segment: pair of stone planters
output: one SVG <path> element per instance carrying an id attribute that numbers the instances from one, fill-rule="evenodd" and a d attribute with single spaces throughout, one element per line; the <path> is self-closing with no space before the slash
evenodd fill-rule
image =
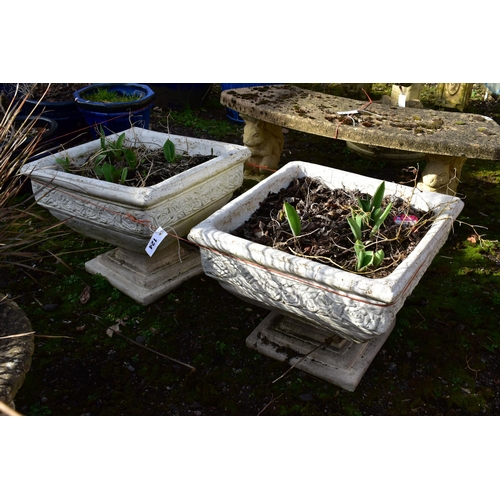
<path id="1" fill-rule="evenodd" d="M 393 183 L 386 183 L 386 194 L 409 199 L 416 208 L 433 211 L 436 217 L 427 233 L 410 255 L 388 276 L 382 279 L 373 279 L 338 269 L 239 238 L 229 233 L 248 219 L 270 192 L 277 192 L 288 185 L 293 179 L 308 176 L 320 179 L 331 188 L 358 189 L 362 192 L 373 195 L 381 180 L 304 162 L 291 162 L 193 228 L 187 237 L 200 246 L 203 269 L 208 276 L 218 280 L 225 289 L 247 301 L 272 311 L 247 339 L 247 345 L 263 354 L 289 363 L 306 372 L 351 391 L 355 389 L 373 359 L 393 329 L 397 314 L 446 240 L 453 222 L 463 207 L 463 202 L 457 198 L 436 193 L 422 192 Z"/>
<path id="2" fill-rule="evenodd" d="M 56 159 L 69 157 L 77 164 L 81 164 L 93 153 L 100 149 L 100 140 L 95 140 L 49 157 L 24 165 L 22 173 L 30 177 L 36 202 L 47 209 L 57 218 L 65 221 L 69 227 L 87 236 L 116 246 L 116 248 L 86 263 L 86 269 L 91 273 L 98 273 L 106 277 L 111 284 L 141 304 L 149 304 L 197 274 L 202 273 L 199 252 L 190 245 L 183 245 L 175 236 L 184 237 L 192 227 L 206 218 L 229 201 L 233 194 L 243 183 L 243 163 L 251 154 L 246 147 L 225 143 L 171 135 L 139 128 L 131 128 L 124 132 L 126 136 L 124 145 L 131 146 L 144 145 L 150 149 L 162 148 L 167 138 L 173 142 L 177 153 L 212 155 L 217 157 L 153 186 L 137 188 L 89 178 L 66 172 L 56 163 Z M 152 256 L 146 254 L 146 247 L 158 226 L 169 233 Z M 111 141 L 117 138 L 116 134 L 107 137 Z"/>

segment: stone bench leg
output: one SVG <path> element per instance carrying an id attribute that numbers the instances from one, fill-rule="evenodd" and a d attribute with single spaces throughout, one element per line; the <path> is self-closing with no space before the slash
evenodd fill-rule
<path id="1" fill-rule="evenodd" d="M 247 170 L 254 174 L 265 175 L 270 175 L 273 171 L 277 170 L 284 144 L 284 139 L 281 126 L 275 125 L 261 120 L 239 114 L 245 122 L 243 137 L 243 144 L 250 149 L 252 155 L 246 163 Z M 256 168 L 255 165 L 257 165 L 266 168 Z"/>
<path id="2" fill-rule="evenodd" d="M 427 157 L 428 161 L 422 173 L 421 180 L 416 186 L 423 191 L 437 192 L 450 195 L 456 195 L 458 188 L 459 181 L 463 165 L 467 158 L 428 154 Z"/>

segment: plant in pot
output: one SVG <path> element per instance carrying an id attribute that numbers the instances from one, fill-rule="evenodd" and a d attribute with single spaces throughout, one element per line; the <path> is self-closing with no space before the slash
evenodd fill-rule
<path id="1" fill-rule="evenodd" d="M 464 205 L 458 198 L 434 193 L 423 193 L 408 187 L 318 165 L 297 161 L 288 164 L 193 228 L 187 237 L 200 246 L 204 273 L 217 280 L 224 288 L 243 299 L 272 311 L 247 339 L 247 345 L 263 354 L 288 363 L 308 373 L 351 391 L 355 389 L 373 359 L 393 329 L 396 315 L 445 241 L 453 222 Z M 318 202 L 319 193 L 327 193 L 326 201 Z M 327 241 L 332 248 L 325 248 Z"/>
<path id="2" fill-rule="evenodd" d="M 199 252 L 190 245 L 181 244 L 178 238 L 186 235 L 193 226 L 224 205 L 243 182 L 243 163 L 250 155 L 248 148 L 232 144 L 172 135 L 133 127 L 121 133 L 100 138 L 52 156 L 25 165 L 22 172 L 30 177 L 37 202 L 73 229 L 95 239 L 114 245 L 116 248 L 86 263 L 86 270 L 103 275 L 114 286 L 140 303 L 149 304 L 201 271 Z M 156 157 L 157 152 L 161 157 L 179 155 L 189 158 L 198 155 L 209 157 L 199 165 L 177 172 L 174 168 L 170 173 Z M 157 238 L 156 250 L 150 254 L 146 250 L 153 242 L 153 238 Z M 168 175 L 156 179 L 156 173 Z"/>
<path id="3" fill-rule="evenodd" d="M 150 113 L 156 95 L 147 85 L 134 83 L 118 84 L 108 84 L 94 84 L 83 88 L 74 92 L 75 103 L 90 128 L 91 133 L 94 138 L 98 137 L 100 124 L 104 129 L 106 134 L 116 133 L 128 129 L 133 126 L 149 129 Z"/>

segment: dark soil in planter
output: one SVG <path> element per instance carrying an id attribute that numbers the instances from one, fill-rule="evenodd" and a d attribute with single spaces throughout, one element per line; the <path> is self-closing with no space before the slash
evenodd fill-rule
<path id="1" fill-rule="evenodd" d="M 179 155 L 174 162 L 167 162 L 161 150 L 147 156 L 149 164 L 142 165 L 141 168 L 136 170 L 132 184 L 137 185 L 144 179 L 146 186 L 151 186 L 163 181 L 202 164 L 216 157 L 212 155 Z M 143 172 L 141 175 L 141 169 Z M 147 176 L 144 178 L 144 174 Z"/>
<path id="2" fill-rule="evenodd" d="M 48 102 L 58 102 L 73 101 L 73 93 L 78 90 L 88 85 L 88 84 L 77 83 L 51 84 L 49 90 L 45 93 L 48 84 L 44 83 L 37 83 L 30 98 L 37 100 L 41 99 Z"/>
<path id="3" fill-rule="evenodd" d="M 138 148 L 138 157 L 143 158 L 143 161 L 139 167 L 134 170 L 130 171 L 127 179 L 123 184 L 133 187 L 150 187 L 181 173 L 217 157 L 213 155 L 187 155 L 189 154 L 178 155 L 174 161 L 168 162 L 165 158 L 162 149 L 153 151 L 142 148 Z M 94 168 L 88 165 L 88 167 L 80 171 L 81 175 L 88 177 L 96 177 Z M 124 160 L 113 165 L 118 169 L 126 167 L 128 163 Z"/>
<path id="4" fill-rule="evenodd" d="M 359 191 L 350 191 L 342 189 L 331 190 L 323 183 L 316 179 L 305 177 L 295 180 L 286 188 L 281 189 L 278 193 L 269 193 L 256 212 L 241 226 L 233 231 L 234 235 L 299 256 L 348 271 L 355 272 L 357 261 L 354 249 L 354 238 L 347 220 L 358 207 L 358 198 L 366 199 L 368 195 Z M 370 228 L 363 230 L 363 240 L 367 250 L 383 250 L 386 258 L 377 269 L 366 268 L 360 272 L 374 278 L 381 278 L 387 276 L 408 256 L 425 234 L 432 215 L 409 206 L 408 201 L 401 198 L 386 196 L 381 205 L 383 209 L 392 201 L 391 211 L 377 235 L 370 239 Z M 294 237 L 282 208 L 285 201 L 295 207 L 302 223 L 302 231 L 298 238 Z M 395 223 L 395 217 L 404 216 L 417 216 L 418 225 L 407 227 Z"/>

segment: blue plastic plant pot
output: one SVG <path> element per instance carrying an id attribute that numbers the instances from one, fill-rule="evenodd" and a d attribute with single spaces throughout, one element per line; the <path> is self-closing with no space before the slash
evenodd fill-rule
<path id="1" fill-rule="evenodd" d="M 99 137 L 97 130 L 101 124 L 106 135 L 123 131 L 134 126 L 149 129 L 150 114 L 155 95 L 151 88 L 142 84 L 93 84 L 74 93 L 75 102 L 90 129 L 91 134 L 95 138 Z M 135 101 L 100 102 L 91 100 L 91 95 L 98 89 L 104 88 L 119 95 L 136 97 Z"/>
<path id="2" fill-rule="evenodd" d="M 221 83 L 220 85 L 222 91 L 233 89 L 249 87 L 260 86 L 275 85 L 277 84 L 265 83 Z M 229 108 L 226 108 L 226 115 L 228 119 L 232 122 L 236 124 L 245 124 L 244 120 L 240 117 L 238 112 Z"/>

